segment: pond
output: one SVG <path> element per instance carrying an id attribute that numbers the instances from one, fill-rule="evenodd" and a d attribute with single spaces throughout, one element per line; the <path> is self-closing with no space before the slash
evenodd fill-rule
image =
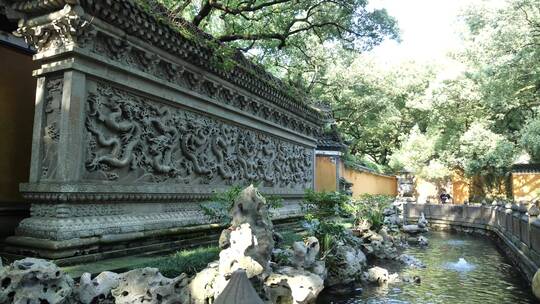
<path id="1" fill-rule="evenodd" d="M 318 299 L 318 303 L 352 303 L 368 303 L 372 304 L 387 303 L 536 303 L 527 282 L 509 260 L 503 256 L 493 241 L 485 237 L 475 236 L 459 233 L 432 232 L 427 235 L 431 244 L 425 249 L 412 247 L 403 252 L 419 258 L 428 268 L 422 269 L 405 268 L 395 263 L 382 262 L 376 264 L 400 275 L 421 276 L 420 284 L 409 283 L 390 284 L 384 287 L 372 286 L 363 286 L 362 292 L 344 296 L 331 295 L 323 292 Z"/>

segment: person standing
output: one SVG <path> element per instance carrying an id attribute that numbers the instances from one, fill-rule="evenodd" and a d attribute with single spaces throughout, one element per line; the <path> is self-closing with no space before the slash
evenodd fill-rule
<path id="1" fill-rule="evenodd" d="M 445 189 L 442 189 L 442 193 L 440 195 L 440 200 L 442 204 L 445 204 L 449 202 L 451 198 L 451 196 L 447 193 Z"/>

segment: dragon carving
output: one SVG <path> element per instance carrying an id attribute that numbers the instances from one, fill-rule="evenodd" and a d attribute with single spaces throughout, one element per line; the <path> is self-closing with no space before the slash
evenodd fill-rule
<path id="1" fill-rule="evenodd" d="M 266 185 L 303 189 L 312 182 L 313 150 L 284 141 L 263 133 L 228 124 L 205 115 L 158 103 L 99 82 L 96 91 L 88 94 L 87 103 L 86 126 L 88 143 L 85 179 L 101 179 L 104 175 L 110 180 L 153 182 L 183 182 L 189 184 L 207 184 L 211 182 L 230 184 L 234 182 L 262 182 Z"/>

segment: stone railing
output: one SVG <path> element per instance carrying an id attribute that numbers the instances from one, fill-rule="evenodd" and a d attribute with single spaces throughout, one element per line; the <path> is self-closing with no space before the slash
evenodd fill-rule
<path id="1" fill-rule="evenodd" d="M 518 265 L 529 281 L 531 281 L 540 264 L 540 221 L 536 207 L 530 208 L 531 216 L 523 205 L 512 204 L 487 206 L 483 205 L 451 205 L 429 204 L 409 204 L 404 205 L 404 217 L 406 222 L 415 222 L 423 212 L 433 228 L 464 230 L 482 232 L 490 232 L 498 237 L 508 257 L 512 259 Z"/>
<path id="2" fill-rule="evenodd" d="M 187 35 L 155 18 L 131 0 L 9 0 L 11 15 L 20 15 L 18 34 L 37 50 L 34 60 L 41 66 L 33 72 L 37 82 L 31 165 L 29 182 L 21 185 L 21 194 L 31 204 L 31 216 L 20 223 L 15 236 L 8 238 L 5 251 L 16 256 L 37 256 L 57 260 L 94 255 L 93 259 L 100 259 L 103 251 L 120 254 L 156 248 L 155 244 L 178 241 L 180 228 L 209 225 L 209 219 L 200 211 L 199 204 L 217 191 L 224 191 L 234 185 L 258 184 L 262 192 L 284 197 L 284 207 L 277 211 L 274 218 L 288 218 L 301 215 L 299 204 L 306 189 L 313 188 L 316 139 L 321 128 L 319 111 L 294 97 L 282 83 L 238 54 L 231 57 L 233 67 L 224 67 L 212 46 L 212 38 L 186 24 Z"/>

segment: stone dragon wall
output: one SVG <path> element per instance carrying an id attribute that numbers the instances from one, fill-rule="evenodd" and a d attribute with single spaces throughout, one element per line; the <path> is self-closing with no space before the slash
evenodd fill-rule
<path id="1" fill-rule="evenodd" d="M 41 66 L 33 73 L 37 80 L 36 102 L 30 180 L 20 187 L 23 197 L 32 203 L 31 217 L 22 221 L 15 236 L 8 238 L 6 250 L 15 255 L 35 255 L 46 258 L 65 259 L 123 248 L 116 242 L 135 246 L 137 240 L 145 244 L 159 241 L 159 236 L 170 235 L 182 227 L 210 224 L 197 205 L 216 191 L 222 191 L 234 185 L 258 184 L 262 192 L 285 197 L 284 207 L 274 212 L 274 218 L 294 217 L 302 213 L 298 204 L 306 189 L 314 187 L 314 149 L 321 119 L 319 112 L 293 97 L 281 82 L 236 53 L 233 68 L 223 68 L 206 44 L 212 38 L 188 26 L 191 35 L 184 35 L 146 13 L 131 0 L 83 0 L 33 1 L 13 0 L 9 8 L 21 17 L 18 33 L 38 50 L 34 58 Z"/>
<path id="2" fill-rule="evenodd" d="M 487 231 L 497 236 L 507 256 L 517 264 L 530 282 L 540 265 L 540 220 L 538 216 L 540 212 L 535 205 L 527 210 L 523 205 L 501 203 L 488 206 L 476 205 L 452 205 L 430 204 L 415 204 L 409 203 L 404 205 L 404 217 L 406 221 L 411 222 L 417 221 L 422 212 L 433 227 L 445 228 L 456 228 L 460 230 L 483 232 Z"/>

